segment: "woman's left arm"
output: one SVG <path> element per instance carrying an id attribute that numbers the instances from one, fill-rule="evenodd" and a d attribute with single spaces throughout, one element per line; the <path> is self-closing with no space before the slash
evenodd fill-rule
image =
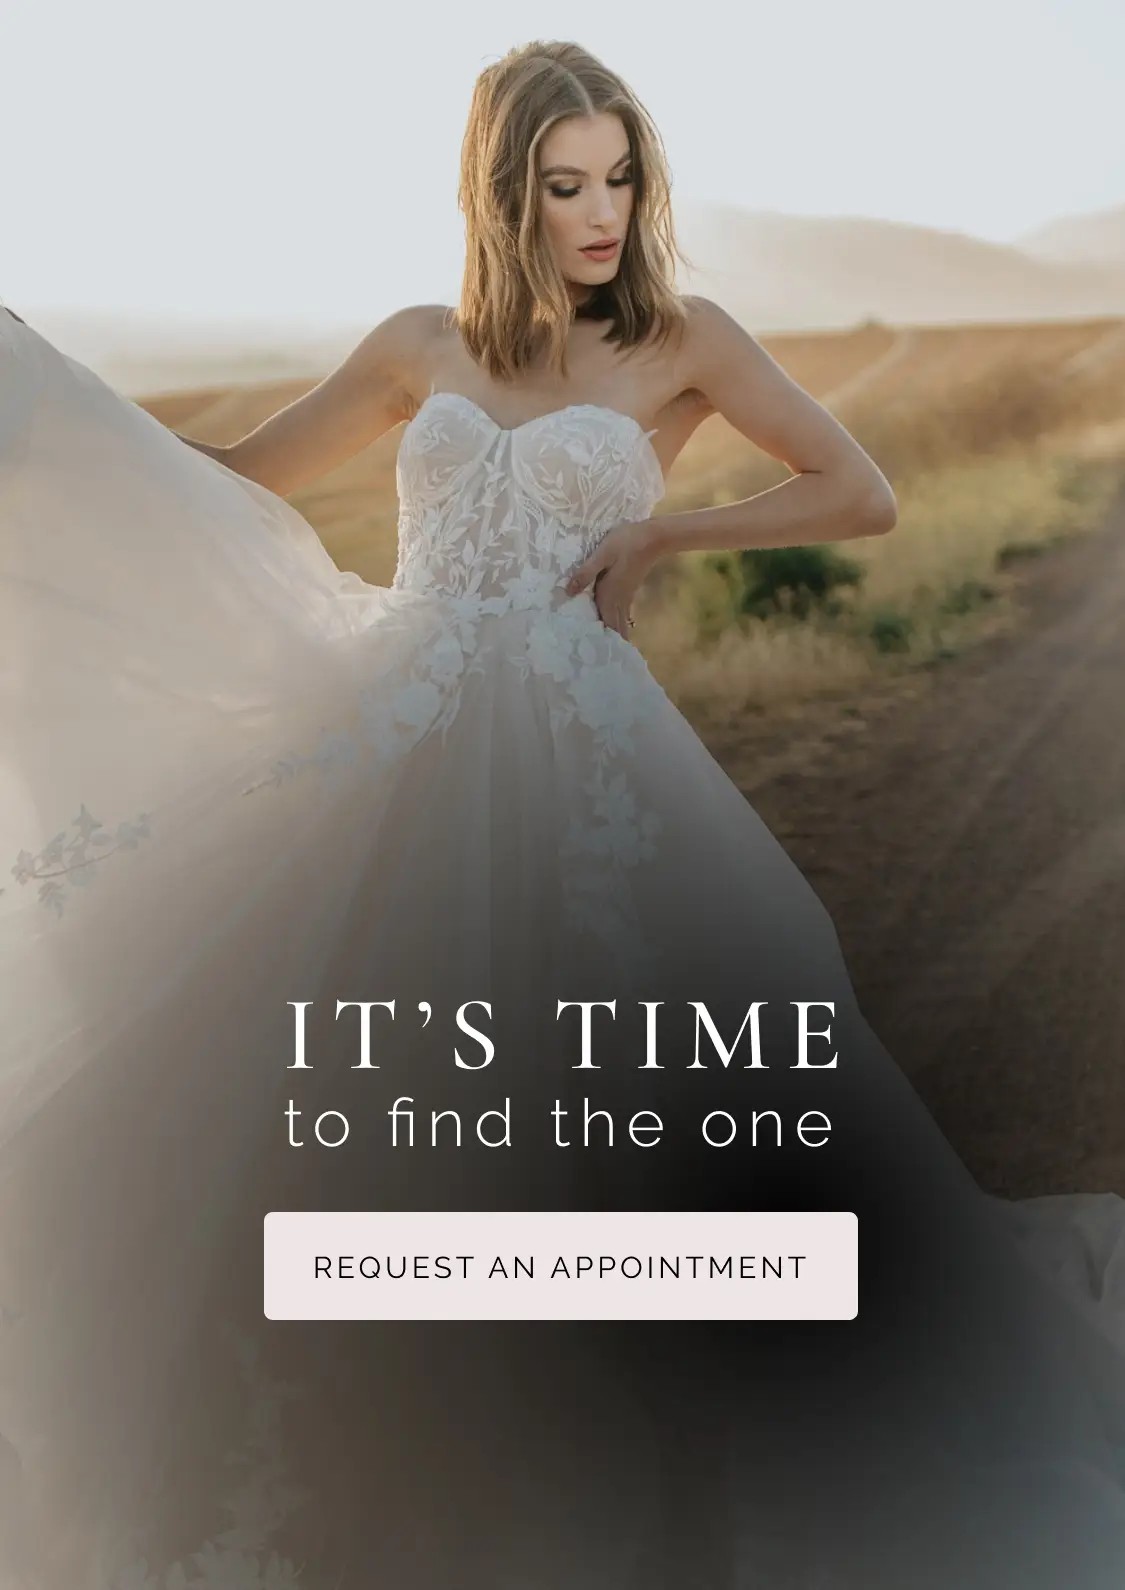
<path id="1" fill-rule="evenodd" d="M 743 549 L 801 545 L 884 534 L 898 522 L 894 492 L 880 469 L 838 420 L 783 370 L 757 340 L 715 303 L 694 298 L 684 341 L 685 384 L 701 391 L 711 407 L 753 443 L 794 472 L 789 479 L 750 498 L 705 509 L 657 516 L 650 521 L 660 551 Z"/>
<path id="2" fill-rule="evenodd" d="M 863 448 L 828 410 L 794 381 L 748 331 L 711 300 L 692 297 L 678 361 L 683 375 L 682 390 L 694 389 L 743 436 L 794 471 L 789 479 L 748 498 L 705 508 L 656 515 L 639 523 L 616 527 L 572 574 L 567 589 L 572 595 L 597 578 L 599 611 L 608 624 L 627 637 L 628 611 L 638 586 L 660 556 L 685 550 L 750 549 L 801 545 L 885 534 L 897 524 L 897 502 L 888 481 Z"/>

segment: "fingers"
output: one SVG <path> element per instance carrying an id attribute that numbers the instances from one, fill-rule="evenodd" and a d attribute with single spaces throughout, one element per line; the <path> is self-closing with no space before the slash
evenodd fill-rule
<path id="1" fill-rule="evenodd" d="M 621 633 L 622 620 L 620 603 L 615 597 L 606 578 L 606 571 L 603 570 L 594 582 L 593 595 L 596 611 L 606 627 Z"/>
<path id="2" fill-rule="evenodd" d="M 630 617 L 626 608 L 618 604 L 607 603 L 605 611 L 599 610 L 608 627 L 612 629 L 627 641 L 631 639 L 630 631 L 631 625 Z"/>
<path id="3" fill-rule="evenodd" d="M 568 595 L 574 595 L 591 585 L 596 609 L 602 621 L 627 641 L 633 640 L 630 631 L 634 624 L 628 605 L 607 591 L 605 577 L 609 570 L 609 563 L 593 558 L 574 570 L 568 580 L 565 588 Z"/>
<path id="4" fill-rule="evenodd" d="M 566 587 L 567 594 L 571 595 L 576 594 L 595 581 L 600 573 L 604 572 L 606 565 L 602 559 L 596 558 L 591 558 L 574 570 L 568 580 Z"/>

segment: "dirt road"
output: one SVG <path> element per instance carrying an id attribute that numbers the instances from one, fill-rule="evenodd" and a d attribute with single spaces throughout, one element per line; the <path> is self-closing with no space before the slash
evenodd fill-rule
<path id="1" fill-rule="evenodd" d="M 1102 530 L 1045 554 L 1020 578 L 1018 628 L 918 677 L 856 715 L 814 713 L 780 769 L 755 736 L 707 735 L 708 742 L 816 889 L 833 916 L 863 1011 L 983 1186 L 1013 1196 L 1072 1190 L 1125 1192 L 1125 493 Z"/>

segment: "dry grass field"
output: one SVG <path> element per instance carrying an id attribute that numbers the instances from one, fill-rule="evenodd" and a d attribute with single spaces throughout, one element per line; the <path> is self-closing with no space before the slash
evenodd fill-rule
<path id="1" fill-rule="evenodd" d="M 824 599 L 810 601 L 766 560 L 725 560 L 692 553 L 658 569 L 638 601 L 637 643 L 666 689 L 694 719 L 718 722 L 784 712 L 816 699 L 860 695 L 879 681 L 956 652 L 1012 622 L 1008 590 L 1026 560 L 1053 543 L 1098 525 L 1125 469 L 1125 321 L 1100 319 L 1049 323 L 895 328 L 869 321 L 847 332 L 766 336 L 760 340 L 791 375 L 849 426 L 889 476 L 899 497 L 901 519 L 894 535 L 814 551 L 811 578 L 829 576 Z M 396 548 L 395 459 L 398 429 L 293 498 L 339 564 L 379 584 L 392 579 Z M 672 469 L 665 507 L 675 509 L 733 500 L 783 480 L 786 471 L 716 416 L 699 429 Z M 233 440 L 305 390 L 309 381 L 293 380 L 152 396 L 143 405 L 160 420 L 201 440 Z M 751 611 L 745 602 L 747 573 L 764 577 L 774 600 Z"/>

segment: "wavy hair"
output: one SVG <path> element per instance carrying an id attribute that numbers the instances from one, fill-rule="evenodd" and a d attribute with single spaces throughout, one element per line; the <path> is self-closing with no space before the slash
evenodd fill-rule
<path id="1" fill-rule="evenodd" d="M 606 339 L 623 347 L 636 346 L 653 334 L 663 342 L 686 316 L 674 286 L 676 257 L 690 264 L 677 245 L 670 206 L 671 179 L 662 140 L 648 112 L 625 82 L 575 43 L 535 41 L 513 50 L 481 72 L 475 83 L 462 147 L 458 201 L 465 218 L 466 262 L 455 322 L 469 351 L 495 378 L 510 379 L 529 367 L 546 345 L 548 364 L 566 377 L 566 336 L 577 311 L 540 225 L 541 187 L 538 172 L 539 147 L 550 129 L 568 117 L 613 113 L 621 119 L 628 136 L 634 180 L 634 201 L 618 269 L 613 279 L 597 287 L 581 315 L 612 320 Z"/>

